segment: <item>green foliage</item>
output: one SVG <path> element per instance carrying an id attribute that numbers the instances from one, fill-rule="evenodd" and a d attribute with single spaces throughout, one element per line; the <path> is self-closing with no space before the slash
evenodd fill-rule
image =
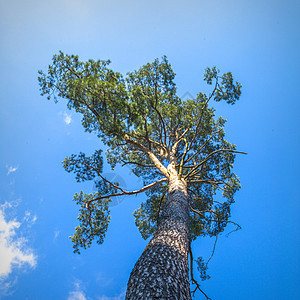
<path id="1" fill-rule="evenodd" d="M 220 76 L 221 82 L 220 84 L 218 81 L 218 75 L 220 71 L 214 67 L 212 69 L 208 68 L 205 70 L 204 79 L 210 86 L 213 82 L 213 79 L 215 79 L 217 84 L 216 85 L 216 89 L 214 99 L 215 101 L 219 101 L 223 100 L 227 102 L 229 104 L 234 104 L 239 98 L 241 94 L 241 84 L 237 82 L 234 84 L 232 75 L 230 72 L 226 73 L 221 77 Z"/>
<path id="2" fill-rule="evenodd" d="M 74 199 L 80 207 L 80 212 L 78 218 L 80 224 L 76 227 L 74 235 L 70 237 L 73 244 L 74 252 L 80 254 L 79 248 L 81 247 L 85 249 L 91 246 L 93 240 L 96 239 L 97 243 L 99 244 L 103 243 L 104 239 L 110 220 L 110 212 L 108 208 L 108 205 L 111 200 L 108 198 L 101 198 L 101 196 L 110 194 L 116 192 L 116 188 L 100 177 L 103 167 L 103 159 L 101 155 L 102 150 L 97 150 L 92 156 L 88 157 L 83 153 L 76 155 L 72 154 L 71 156 L 66 158 L 63 162 L 63 166 L 67 172 L 74 172 L 77 182 L 80 182 L 88 180 L 94 180 L 94 185 L 98 191 L 98 192 L 90 194 L 86 194 L 82 192 L 74 194 Z M 118 185 L 118 182 L 113 184 Z"/>
<path id="3" fill-rule="evenodd" d="M 99 175 L 102 171 L 103 167 L 103 159 L 101 155 L 102 151 L 103 150 L 98 150 L 90 157 L 86 157 L 86 155 L 82 152 L 78 155 L 74 155 L 73 153 L 70 157 L 66 157 L 64 161 L 63 162 L 63 166 L 67 172 L 74 172 L 76 175 L 75 179 L 76 177 L 77 182 L 80 182 L 94 179 L 97 175 L 97 171 Z"/>
<path id="4" fill-rule="evenodd" d="M 80 212 L 78 218 L 80 224 L 76 227 L 74 235 L 70 237 L 73 243 L 74 253 L 80 254 L 80 247 L 85 248 L 90 247 L 93 240 L 96 239 L 98 244 L 102 244 L 110 221 L 110 212 L 108 206 L 110 199 L 103 199 L 95 201 L 92 200 L 96 198 L 100 195 L 98 193 L 92 194 L 84 194 L 82 191 L 78 194 L 77 192 L 74 196 L 74 200 L 80 207 Z"/>
<path id="5" fill-rule="evenodd" d="M 147 199 L 143 204 L 142 202 L 140 207 L 134 211 L 135 223 L 144 239 L 148 238 L 155 233 L 160 216 L 161 211 L 166 197 L 167 188 L 166 184 L 162 186 L 158 186 L 151 189 L 146 192 Z"/>
<path id="6" fill-rule="evenodd" d="M 90 132 L 95 131 L 102 139 L 106 141 L 108 136 L 113 135 L 118 138 L 123 136 L 128 121 L 127 117 L 129 108 L 128 99 L 125 82 L 121 74 L 108 68 L 110 60 L 89 60 L 86 62 L 80 62 L 78 56 L 72 55 L 66 55 L 61 52 L 53 57 L 53 63 L 49 66 L 47 75 L 40 71 L 38 79 L 40 84 L 41 94 L 46 95 L 48 99 L 52 98 L 57 102 L 58 98 L 67 99 L 67 107 L 83 114 L 82 123 L 86 131 Z"/>
<path id="7" fill-rule="evenodd" d="M 207 264 L 205 263 L 203 258 L 202 257 L 198 257 L 195 261 L 197 265 L 197 270 L 199 271 L 201 280 L 203 281 L 209 279 L 210 277 L 207 273 Z"/>
<path id="8" fill-rule="evenodd" d="M 204 235 L 216 236 L 226 228 L 230 215 L 230 207 L 234 200 L 234 195 L 240 187 L 239 179 L 232 171 L 237 146 L 226 141 L 224 128 L 226 120 L 215 117 L 215 109 L 209 106 L 209 100 L 222 101 L 233 105 L 241 96 L 241 85 L 234 81 L 231 72 L 220 75 L 220 71 L 215 67 L 205 69 L 204 78 L 208 85 L 213 85 L 211 94 L 199 93 L 195 99 L 181 100 L 176 93 L 175 74 L 165 56 L 143 66 L 136 71 L 129 73 L 125 76 L 108 68 L 111 61 L 105 60 L 81 62 L 77 56 L 60 53 L 54 56 L 46 74 L 39 70 L 39 82 L 42 95 L 47 95 L 48 99 L 52 98 L 56 101 L 66 99 L 68 108 L 82 114 L 82 124 L 86 131 L 96 133 L 107 147 L 106 158 L 112 169 L 118 164 L 131 166 L 133 173 L 143 179 L 144 185 L 154 182 L 165 177 L 149 156 L 149 152 L 156 157 L 165 168 L 172 160 L 179 175 L 187 182 L 191 212 L 191 232 L 192 240 Z M 89 158 L 82 153 L 68 157 L 64 162 L 66 171 L 75 173 L 77 181 L 94 180 L 98 190 L 98 195 L 76 196 L 77 201 L 81 206 L 80 225 L 72 239 L 77 248 L 80 246 L 85 248 L 90 245 L 91 237 L 100 236 L 102 242 L 108 223 L 105 209 L 110 194 L 123 193 L 117 183 L 110 183 L 102 177 L 103 160 L 100 150 Z M 165 185 L 158 185 L 148 190 L 147 194 L 148 198 L 134 214 L 136 224 L 143 237 L 147 238 L 154 233 L 164 201 Z M 218 190 L 222 191 L 224 201 L 214 201 Z M 88 222 L 92 215 L 94 222 L 100 221 L 91 226 Z M 176 151 L 172 153 L 172 147 L 177 144 Z M 101 208 L 105 210 L 104 216 L 100 212 Z M 93 213 L 86 207 L 87 202 Z"/>

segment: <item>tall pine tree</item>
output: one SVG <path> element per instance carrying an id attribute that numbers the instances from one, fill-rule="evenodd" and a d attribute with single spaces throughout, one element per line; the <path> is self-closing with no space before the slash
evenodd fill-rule
<path id="1" fill-rule="evenodd" d="M 224 129 L 225 120 L 214 116 L 215 109 L 209 106 L 210 101 L 224 101 L 229 104 L 234 104 L 241 96 L 241 85 L 234 81 L 231 73 L 220 74 L 215 67 L 205 69 L 204 80 L 212 87 L 210 95 L 199 93 L 195 99 L 183 100 L 176 95 L 175 75 L 166 57 L 145 65 L 135 72 L 128 73 L 125 77 L 109 68 L 110 60 L 81 62 L 77 56 L 61 53 L 54 56 L 46 74 L 39 70 L 39 81 L 41 94 L 58 101 L 58 99 L 65 100 L 68 108 L 82 114 L 82 124 L 86 132 L 95 132 L 107 148 L 106 158 L 112 169 L 118 164 L 130 165 L 134 174 L 143 179 L 144 186 L 140 190 L 132 191 L 125 190 L 116 182 L 112 182 L 103 176 L 103 163 L 102 150 L 98 149 L 90 158 L 83 153 L 67 157 L 64 161 L 66 171 L 75 173 L 77 181 L 94 180 L 98 192 L 87 194 L 82 191 L 75 194 L 74 199 L 80 207 L 79 224 L 71 238 L 74 246 L 74 252 L 80 253 L 80 248 L 88 248 L 94 239 L 100 244 L 103 242 L 110 220 L 109 204 L 113 197 L 146 193 L 147 198 L 134 213 L 136 224 L 143 238 L 152 237 L 144 251 L 132 270 L 127 287 L 126 299 L 189 299 L 198 290 L 202 291 L 193 274 L 193 259 L 191 249 L 191 242 L 200 236 L 218 237 L 228 223 L 237 224 L 229 220 L 231 204 L 234 203 L 234 194 L 240 187 L 239 179 L 232 171 L 236 153 L 243 153 L 236 150 L 236 146 L 226 141 Z M 201 257 L 195 260 L 202 279 L 206 279 L 206 264 Z M 220 189 L 223 199 L 216 201 L 214 197 Z"/>

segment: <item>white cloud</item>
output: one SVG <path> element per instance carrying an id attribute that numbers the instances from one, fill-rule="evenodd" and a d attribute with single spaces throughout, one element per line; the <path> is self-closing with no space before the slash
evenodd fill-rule
<path id="1" fill-rule="evenodd" d="M 68 297 L 67 300 L 86 300 L 90 299 L 86 294 L 83 287 L 82 286 L 82 282 L 79 280 L 75 280 L 74 285 L 74 290 L 70 292 Z M 104 296 L 97 297 L 97 300 L 124 300 L 125 298 L 126 292 L 126 288 L 124 288 L 122 292 L 118 295 L 113 297 Z"/>
<path id="2" fill-rule="evenodd" d="M 95 278 L 97 283 L 97 285 L 101 286 L 102 287 L 106 287 L 110 285 L 113 281 L 113 278 L 109 278 L 105 276 L 105 275 L 100 272 L 98 272 Z"/>
<path id="3" fill-rule="evenodd" d="M 64 113 L 64 120 L 65 124 L 69 125 L 72 121 L 71 115 L 66 113 L 65 111 Z"/>
<path id="4" fill-rule="evenodd" d="M 55 230 L 54 233 L 54 240 L 55 242 L 58 237 L 60 233 L 60 231 L 59 230 Z"/>
<path id="5" fill-rule="evenodd" d="M 16 279 L 10 281 L 0 280 L 0 297 L 3 296 L 11 296 L 13 293 L 14 292 L 12 288 L 17 282 L 17 277 L 14 278 Z"/>
<path id="6" fill-rule="evenodd" d="M 74 291 L 72 291 L 70 292 L 67 300 L 87 300 L 85 293 L 81 287 L 81 284 L 79 280 L 76 280 L 74 283 Z"/>
<path id="7" fill-rule="evenodd" d="M 5 203 L 0 206 L 1 207 L 0 210 L 4 212 L 5 210 L 14 207 L 12 206 L 17 206 L 17 205 L 16 201 L 12 202 L 13 201 L 8 202 L 10 201 L 6 201 Z"/>
<path id="8" fill-rule="evenodd" d="M 35 215 L 32 216 L 31 212 L 30 211 L 26 211 L 23 220 L 29 223 L 29 225 L 33 225 L 36 221 L 37 220 L 37 216 Z"/>
<path id="9" fill-rule="evenodd" d="M 14 172 L 18 170 L 18 166 L 15 167 L 11 166 L 7 166 L 8 170 L 7 175 L 9 175 L 9 174 Z"/>
<path id="10" fill-rule="evenodd" d="M 36 266 L 37 262 L 36 263 L 37 257 L 33 253 L 33 252 L 30 248 L 26 247 L 27 240 L 23 238 L 16 237 L 16 232 L 22 224 L 14 220 L 7 221 L 5 218 L 5 208 L 9 207 L 9 203 L 5 203 L 5 204 L 1 206 L 0 213 L 0 275 L 0 290 L 5 291 L 13 285 L 13 281 L 7 281 L 8 276 L 16 269 L 24 266 L 28 266 L 33 268 Z"/>
<path id="11" fill-rule="evenodd" d="M 114 297 L 101 296 L 101 297 L 97 299 L 100 300 L 121 300 L 125 299 L 126 291 L 126 289 L 123 290 L 125 291 L 123 291 L 118 295 Z"/>
<path id="12" fill-rule="evenodd" d="M 30 222 L 33 224 L 36 222 L 37 218 L 37 217 L 38 216 L 34 215 L 31 220 Z"/>
<path id="13" fill-rule="evenodd" d="M 87 299 L 85 295 L 82 291 L 73 291 L 69 293 L 69 295 L 68 300 L 85 300 Z"/>

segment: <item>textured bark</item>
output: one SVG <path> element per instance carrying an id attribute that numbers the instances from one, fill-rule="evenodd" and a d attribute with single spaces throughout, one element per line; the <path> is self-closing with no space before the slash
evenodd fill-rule
<path id="1" fill-rule="evenodd" d="M 178 180 L 177 177 L 170 180 L 167 200 L 162 212 L 157 231 L 146 247 L 144 251 L 132 270 L 128 283 L 126 296 L 126 300 L 150 299 L 191 300 L 189 277 L 188 259 L 189 239 L 189 216 L 187 199 L 186 186 L 184 182 Z"/>

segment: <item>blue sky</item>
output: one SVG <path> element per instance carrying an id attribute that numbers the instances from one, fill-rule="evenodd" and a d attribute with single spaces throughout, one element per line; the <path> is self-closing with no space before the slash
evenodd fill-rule
<path id="1" fill-rule="evenodd" d="M 299 236 L 299 91 L 300 44 L 299 35 L 300 5 L 298 1 L 237 0 L 139 1 L 54 0 L 50 1 L 0 0 L 0 99 L 1 103 L 0 118 L 1 151 L 0 160 L 0 291 L 1 299 L 91 299 L 114 300 L 123 299 L 130 272 L 147 242 L 140 237 L 131 214 L 145 196 L 124 198 L 119 204 L 112 207 L 112 219 L 104 245 L 94 245 L 80 255 L 73 254 L 69 236 L 73 234 L 78 210 L 72 199 L 74 193 L 83 189 L 88 192 L 94 188 L 91 183 L 77 184 L 74 177 L 63 170 L 61 163 L 65 156 L 82 151 L 90 154 L 103 146 L 94 135 L 84 133 L 80 123 L 80 116 L 67 110 L 63 103 L 55 104 L 38 95 L 37 70 L 46 69 L 53 55 L 60 50 L 70 54 L 78 54 L 81 59 L 111 59 L 113 68 L 124 74 L 166 54 L 175 71 L 179 97 L 187 92 L 193 95 L 206 88 L 201 78 L 205 67 L 215 65 L 222 71 L 231 71 L 243 85 L 243 94 L 236 106 L 217 105 L 218 113 L 228 119 L 226 130 L 228 140 L 238 145 L 239 150 L 249 152 L 247 156 L 238 157 L 235 170 L 241 179 L 242 186 L 231 216 L 244 228 L 226 238 L 224 234 L 219 240 L 213 260 L 209 264 L 211 279 L 203 283 L 203 289 L 215 300 L 300 299 Z M 200 238 L 193 246 L 195 256 L 209 257 L 214 240 Z M 122 177 L 127 188 L 132 190 L 143 184 L 126 169 L 113 171 Z M 106 164 L 104 172 L 111 173 Z"/>

